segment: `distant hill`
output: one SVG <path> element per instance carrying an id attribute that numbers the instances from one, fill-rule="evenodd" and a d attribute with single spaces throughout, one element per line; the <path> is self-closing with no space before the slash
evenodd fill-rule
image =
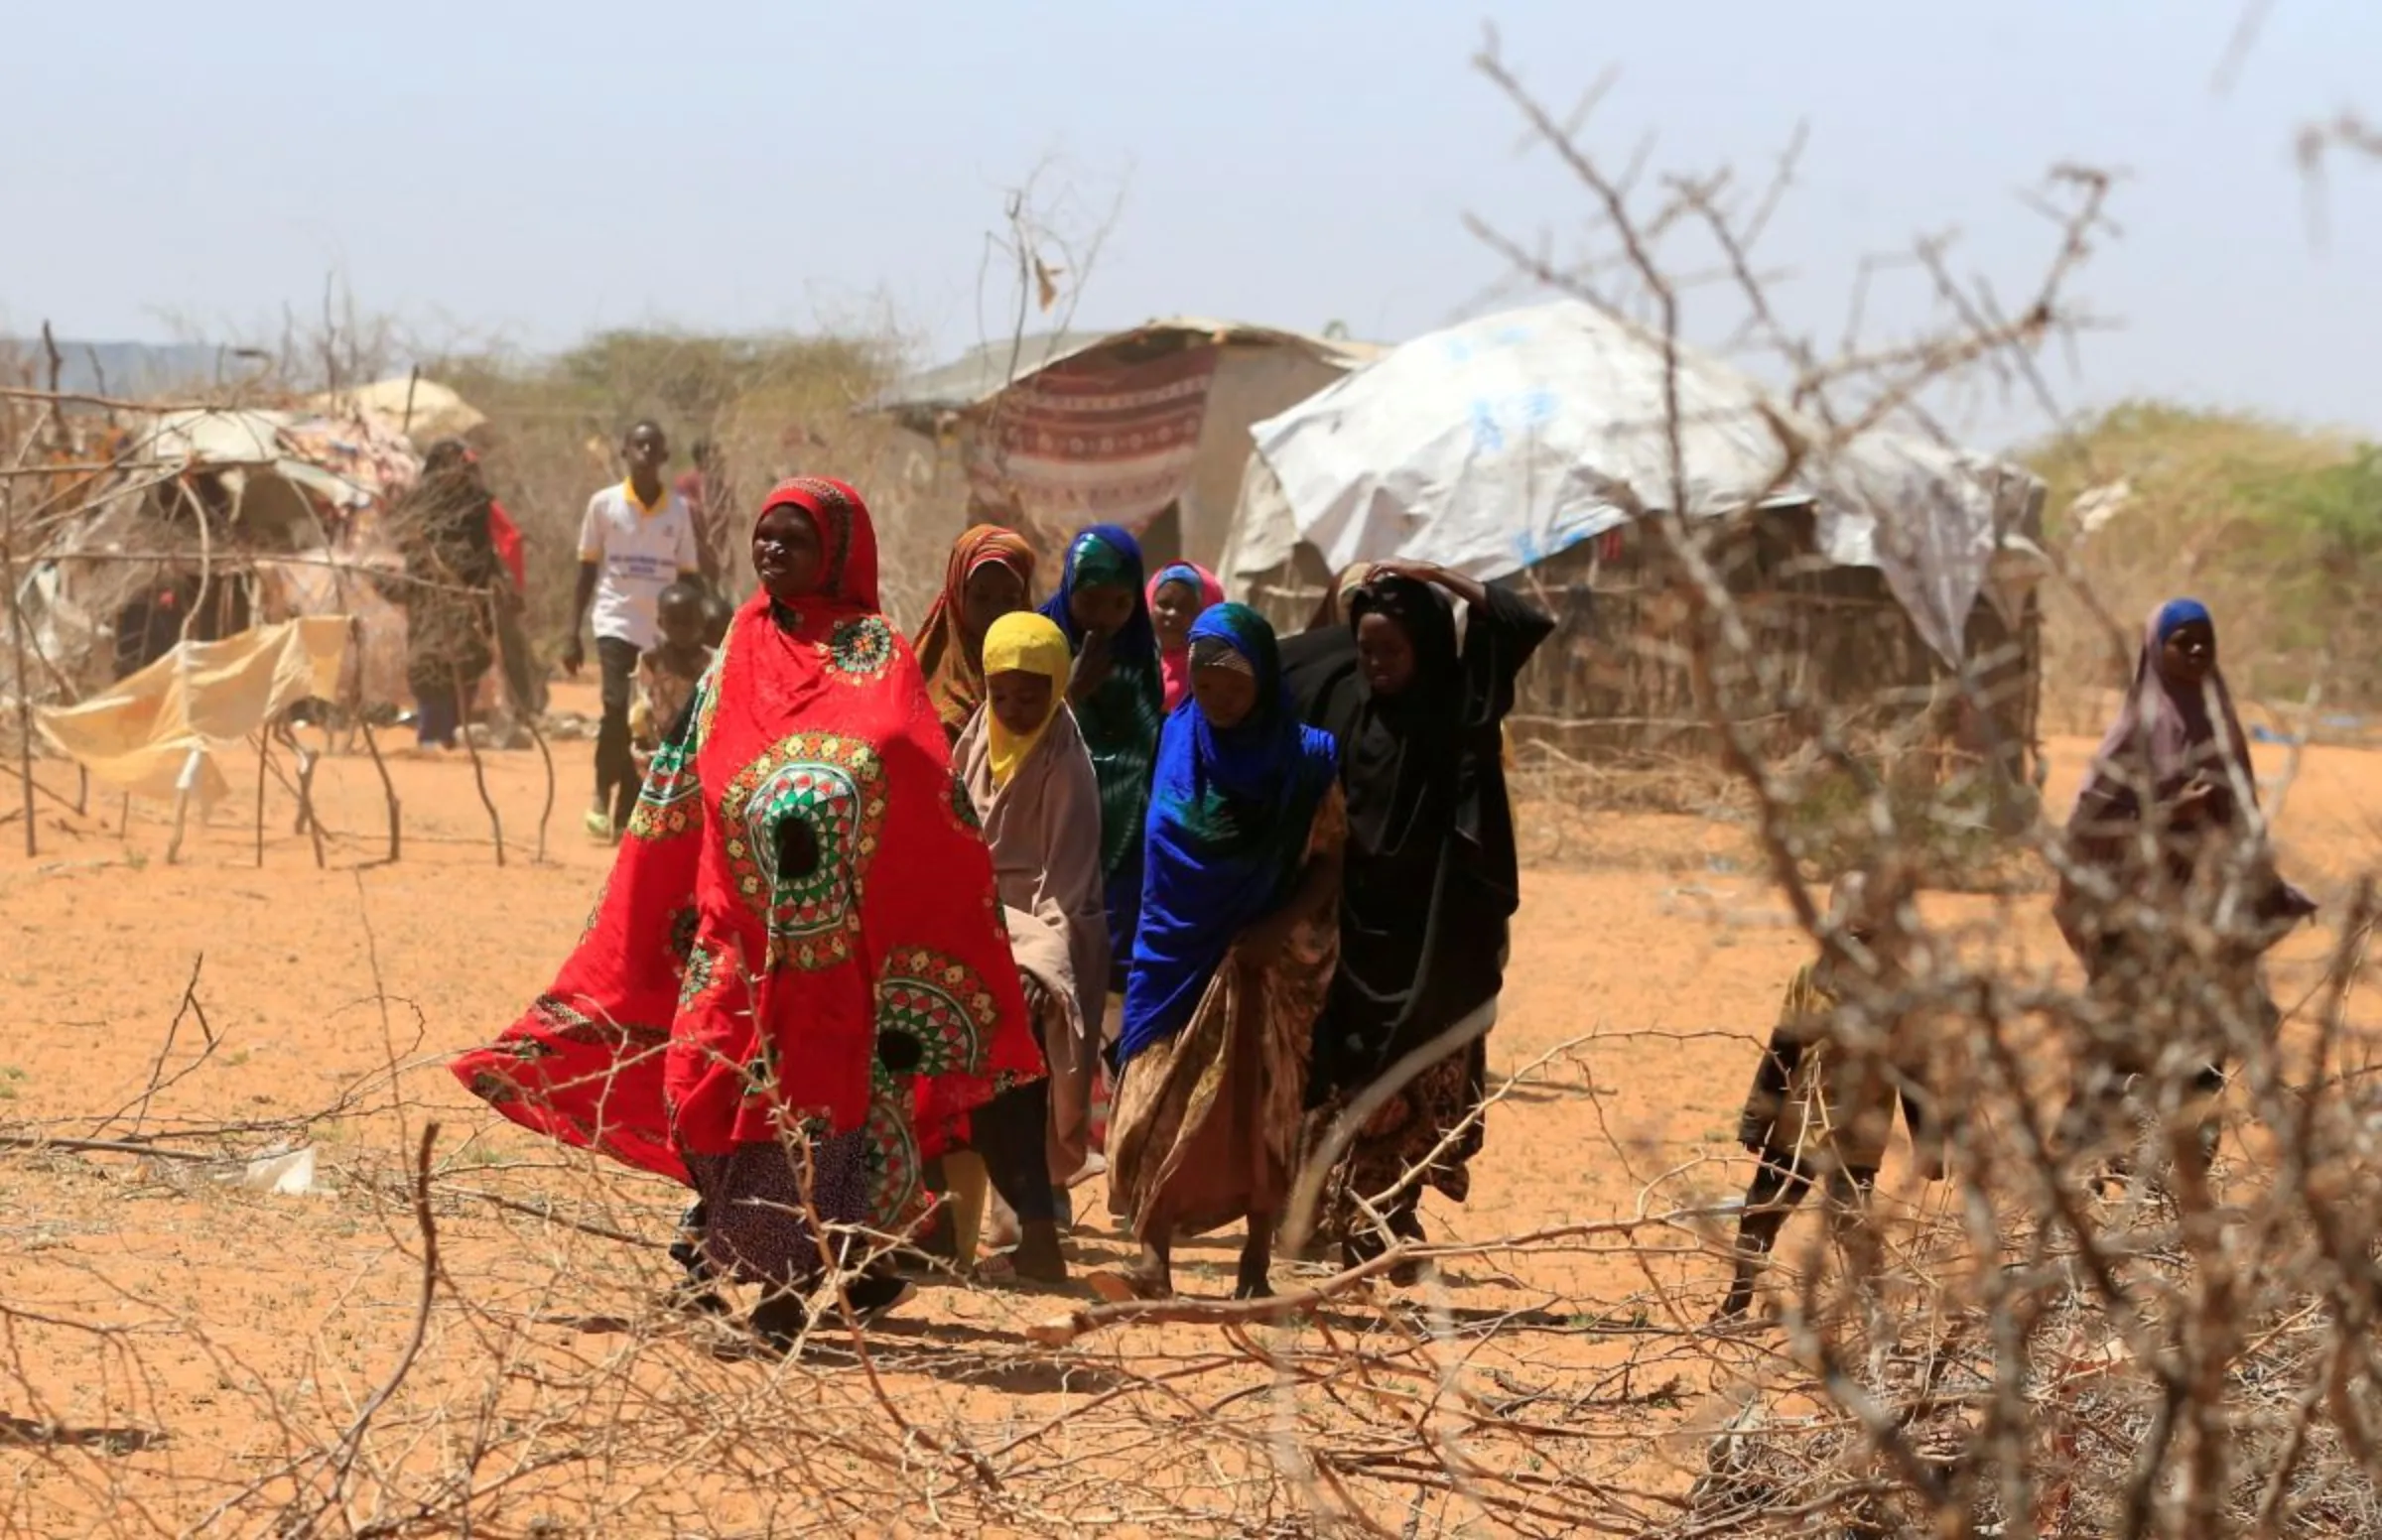
<path id="1" fill-rule="evenodd" d="M 197 343 L 89 342 L 60 338 L 62 390 L 137 397 L 165 393 L 180 387 L 212 384 L 221 376 L 236 379 L 246 368 L 216 344 Z M 30 366 L 38 383 L 47 373 L 40 340 L 36 338 L 0 338 L 0 355 L 12 375 Z"/>

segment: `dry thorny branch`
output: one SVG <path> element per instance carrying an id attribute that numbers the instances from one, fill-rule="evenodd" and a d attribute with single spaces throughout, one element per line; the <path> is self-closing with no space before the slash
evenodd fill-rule
<path id="1" fill-rule="evenodd" d="M 2371 1534 L 2381 1527 L 2376 1263 L 2369 1219 L 2382 1195 L 2376 1092 L 2354 1018 L 2373 913 L 2364 887 L 2329 905 L 2331 953 L 2274 1031 L 2239 990 L 2237 870 L 2205 905 L 2144 906 L 2075 875 L 2100 924 L 2164 960 L 2165 1001 L 2121 1000 L 2009 955 L 1994 920 L 1962 929 L 1904 902 L 1884 935 L 1862 942 L 1831 924 L 1797 840 L 1804 772 L 1763 758 L 1737 725 L 1815 703 L 1786 700 L 1714 562 L 1712 522 L 1655 512 L 1703 700 L 1742 787 L 1756 838 L 1800 927 L 1848 971 L 1847 1074 L 1923 1077 L 1951 1101 L 1949 1177 L 1912 1202 L 1883 1189 L 1874 1227 L 1785 1248 L 1772 1279 L 1776 1329 L 1711 1327 L 1733 1217 L 1725 1173 L 1699 1159 L 1661 1168 L 1652 1139 L 1607 1125 L 1595 1089 L 1650 1033 L 1592 1031 L 1502 1080 L 1487 1113 L 1526 1097 L 1575 1097 L 1597 1147 L 1639 1190 L 1631 1212 L 1390 1252 L 1352 1271 L 1313 1270 L 1277 1301 L 1074 1308 L 1013 1296 L 959 1294 L 933 1323 L 860 1328 L 830 1311 L 797 1356 L 758 1357 L 726 1326 L 662 1308 L 673 1193 L 571 1156 L 480 1132 L 433 1163 L 434 1123 L 412 1098 L 453 1090 L 397 1038 L 376 978 L 386 1063 L 293 1132 L 353 1128 L 331 1175 L 358 1246 L 383 1249 L 308 1341 L 242 1331 L 228 1301 L 173 1306 L 144 1277 L 61 1244 L 40 1300 L 0 1303 L 12 1530 L 291 1532 L 313 1534 L 957 1531 L 1276 1534 Z M 1917 265 L 1954 321 L 1939 334 L 1820 357 L 1772 317 L 1751 251 L 1775 194 L 1733 201 L 1725 178 L 1613 173 L 1492 56 L 1482 65 L 1591 197 L 1605 254 L 1562 270 L 1484 230 L 1536 276 L 1681 337 L 1682 292 L 1662 253 L 1671 234 L 1710 236 L 1742 323 L 1794 371 L 1787 396 L 1827 442 L 1781 434 L 1778 479 L 1982 371 L 2042 388 L 2035 355 L 2071 321 L 2065 289 L 2102 218 L 2107 180 L 2072 169 L 2054 257 L 2015 309 L 1955 286 L 1932 247 Z M 11 1157 L 133 1203 L 145 1190 L 198 1190 L 200 1163 L 258 1128 L 135 1123 L 113 1142 L 37 1127 Z M 2173 1029 L 2132 1090 L 2130 1175 L 2098 1181 L 2112 1149 L 2062 1134 L 2046 1071 L 2130 1028 L 2129 1007 Z M 1875 871 L 1912 875 L 1917 813 L 1876 781 L 1839 841 Z M 2228 1060 L 2225 1155 L 2200 1165 L 2191 1075 L 2211 1052 Z M 165 1372 L 212 1374 L 220 1426 L 154 1416 Z M 1812 772 L 1860 767 L 1854 736 L 1829 728 Z M 381 1370 L 351 1381 L 330 1343 L 338 1334 Z M 2067 858 L 2042 823 L 2023 837 L 2050 868 Z M 1683 508 L 1676 488 L 1623 488 L 1644 508 Z M 1385 1289 L 1385 1274 L 1428 1261 L 1418 1290 Z M 173 1031 L 133 1111 L 164 1087 Z M 1498 1309 L 1463 1303 L 1494 1284 Z"/>

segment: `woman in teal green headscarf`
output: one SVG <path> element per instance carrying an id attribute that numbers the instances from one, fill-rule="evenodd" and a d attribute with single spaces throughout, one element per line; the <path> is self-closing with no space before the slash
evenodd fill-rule
<path id="1" fill-rule="evenodd" d="M 1164 715 L 1160 659 L 1144 593 L 1142 554 L 1132 535 L 1115 525 L 1092 525 L 1068 542 L 1060 584 L 1041 612 L 1061 627 L 1076 658 L 1067 696 L 1097 773 L 1101 795 L 1102 856 L 1115 979 L 1122 980 L 1129 963 L 1141 897 L 1142 837 L 1159 730 Z"/>

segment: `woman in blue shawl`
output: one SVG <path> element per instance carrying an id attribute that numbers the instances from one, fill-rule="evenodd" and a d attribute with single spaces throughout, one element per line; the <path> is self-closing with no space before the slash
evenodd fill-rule
<path id="1" fill-rule="evenodd" d="M 1274 633 L 1253 609 L 1229 602 L 1204 613 L 1190 630 L 1192 700 L 1167 718 L 1159 746 L 1145 840 L 1145 883 L 1118 1052 L 1122 1076 L 1108 1141 L 1112 1212 L 1127 1221 L 1142 1250 L 1134 1265 L 1093 1276 L 1094 1287 L 1111 1299 L 1161 1297 L 1171 1292 L 1170 1241 L 1244 1219 L 1249 1230 L 1239 1266 L 1238 1297 L 1267 1295 L 1271 1233 L 1291 1182 L 1309 1044 L 1338 958 L 1336 904 L 1346 821 L 1332 736 L 1301 724 L 1282 686 Z"/>
<path id="2" fill-rule="evenodd" d="M 1060 626 L 1075 656 L 1067 697 L 1095 768 L 1100 790 L 1103 870 L 1112 941 L 1113 978 L 1122 978 L 1131 958 L 1133 928 L 1140 904 L 1143 826 L 1163 709 L 1160 658 L 1144 594 L 1143 558 L 1132 535 L 1113 525 L 1094 525 L 1078 533 L 1067 545 L 1060 584 L 1040 612 Z"/>

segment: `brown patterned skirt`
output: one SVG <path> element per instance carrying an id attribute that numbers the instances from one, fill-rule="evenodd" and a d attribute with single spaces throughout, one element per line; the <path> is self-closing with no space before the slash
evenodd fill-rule
<path id="1" fill-rule="evenodd" d="M 1190 1022 L 1178 1034 L 1145 1048 L 1127 1064 L 1119 1085 L 1108 1133 L 1111 1211 L 1139 1238 L 1201 1233 L 1255 1215 L 1271 1216 L 1283 1210 L 1293 1178 L 1312 1029 L 1337 958 L 1336 916 L 1320 925 L 1301 925 L 1276 962 L 1254 978 L 1228 962 L 1211 980 Z"/>

